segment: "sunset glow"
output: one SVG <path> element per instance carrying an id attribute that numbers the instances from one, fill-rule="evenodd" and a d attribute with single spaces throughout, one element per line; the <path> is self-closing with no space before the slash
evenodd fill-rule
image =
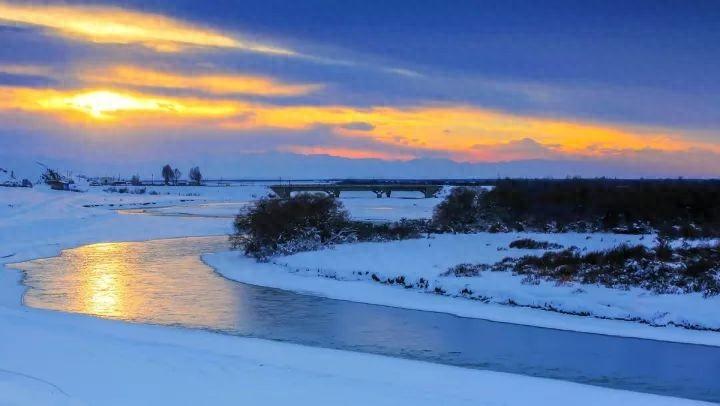
<path id="1" fill-rule="evenodd" d="M 602 85 L 602 80 L 615 81 L 615 77 L 583 80 L 597 68 L 591 66 L 567 80 L 552 79 L 573 66 L 542 67 L 547 79 L 522 72 L 524 65 L 507 62 L 497 71 L 482 73 L 483 62 L 475 60 L 468 44 L 460 52 L 469 64 L 456 69 L 442 65 L 459 59 L 442 57 L 428 39 L 413 44 L 414 33 L 382 52 L 383 39 L 371 43 L 346 31 L 347 41 L 357 41 L 364 46 L 352 50 L 340 42 L 333 44 L 332 36 L 306 39 L 300 29 L 293 37 L 271 27 L 279 22 L 269 14 L 264 27 L 238 9 L 206 19 L 215 9 L 198 14 L 179 5 L 177 10 L 151 6 L 136 9 L 105 0 L 88 6 L 52 1 L 40 4 L 0 0 L 0 23 L 11 28 L 0 35 L 8 37 L 5 55 L 0 54 L 0 116 L 13 125 L 11 134 L 54 132 L 85 135 L 84 139 L 141 140 L 146 146 L 159 145 L 158 139 L 171 133 L 181 139 L 212 139 L 221 155 L 229 144 L 250 137 L 255 142 L 233 144 L 248 153 L 271 152 L 396 160 L 436 158 L 467 162 L 585 159 L 596 160 L 623 159 L 632 162 L 638 154 L 646 154 L 653 165 L 660 165 L 670 152 L 680 162 L 710 168 L 720 153 L 712 99 L 717 92 L 676 96 L 662 84 L 653 86 Z M 430 55 L 422 64 L 402 59 L 406 45 L 438 54 L 438 66 Z M 459 52 L 451 41 L 443 46 Z M 507 52 L 513 52 L 511 44 L 503 44 Z M 424 51 L 412 54 L 425 60 Z M 613 71 L 610 65 L 596 71 Z M 465 43 L 464 35 L 453 40 Z M 371 31 L 363 36 L 381 36 Z M 293 28 L 284 20 L 283 29 Z M 524 54 L 514 55 L 519 62 Z"/>
<path id="2" fill-rule="evenodd" d="M 354 150 L 350 147 L 295 146 L 285 149 L 304 154 L 326 153 L 354 158 L 373 156 L 397 159 L 410 159 L 422 151 L 443 151 L 458 159 L 486 161 L 501 158 L 533 157 L 540 153 L 577 154 L 581 156 L 601 156 L 619 151 L 652 148 L 670 151 L 704 146 L 682 140 L 679 134 L 655 130 L 575 122 L 507 114 L 468 106 L 447 106 L 400 108 L 378 107 L 362 109 L 345 106 L 281 106 L 238 100 L 163 96 L 155 94 L 109 90 L 52 91 L 16 88 L 6 90 L 11 96 L 0 100 L 0 107 L 50 113 L 66 121 L 72 121 L 80 114 L 110 125 L 114 120 L 126 127 L 145 125 L 173 127 L 178 121 L 191 125 L 195 121 L 203 127 L 230 133 L 262 130 L 307 131 L 323 127 L 342 137 L 353 139 L 368 139 L 408 151 L 402 153 L 377 151 Z M 509 150 L 502 146 L 529 138 L 539 144 L 532 149 L 525 148 Z M 148 115 L 155 117 L 152 122 L 145 121 Z M 715 146 L 703 145 L 714 150 Z"/>
<path id="3" fill-rule="evenodd" d="M 47 28 L 77 39 L 98 43 L 115 44 L 141 44 L 161 52 L 178 52 L 192 46 L 228 48 L 234 48 L 254 52 L 279 55 L 295 55 L 292 50 L 246 41 L 209 29 L 204 29 L 170 18 L 159 15 L 130 11 L 114 7 L 71 6 L 65 5 L 39 7 L 31 5 L 22 5 L 14 3 L 0 2 L 0 21 L 4 21 Z"/>
<path id="4" fill-rule="evenodd" d="M 107 84 L 196 90 L 216 94 L 248 94 L 266 96 L 277 96 L 282 97 L 303 95 L 315 92 L 321 89 L 322 85 L 312 84 L 290 84 L 281 82 L 269 77 L 246 75 L 214 74 L 177 74 L 131 66 L 118 66 L 113 68 L 90 70 L 81 73 L 80 78 L 84 81 Z"/>

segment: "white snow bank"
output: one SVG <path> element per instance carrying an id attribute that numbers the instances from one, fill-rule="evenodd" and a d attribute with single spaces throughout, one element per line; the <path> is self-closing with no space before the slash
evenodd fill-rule
<path id="1" fill-rule="evenodd" d="M 109 405 L 206 404 L 220 405 L 241 404 L 283 405 L 292 404 L 395 405 L 399 404 L 426 405 L 450 404 L 487 405 L 528 405 L 542 400 L 542 404 L 575 405 L 581 398 L 584 405 L 628 404 L 639 405 L 688 405 L 702 402 L 601 388 L 559 381 L 454 367 L 366 354 L 306 347 L 284 343 L 163 327 L 135 325 L 74 315 L 32 310 L 0 308 L 0 399 L 0 404 L 18 405 L 35 404 L 98 404 Z"/>
<path id="2" fill-rule="evenodd" d="M 575 284 L 558 286 L 551 282 L 542 282 L 538 285 L 522 284 L 522 277 L 506 272 L 486 272 L 477 277 L 439 276 L 453 266 L 462 263 L 493 263 L 507 256 L 517 256 L 542 252 L 538 250 L 507 249 L 508 243 L 519 238 L 531 238 L 589 250 L 603 249 L 622 243 L 636 244 L 641 243 L 652 244 L 652 238 L 628 235 L 596 234 L 479 233 L 468 235 L 437 235 L 432 238 L 381 243 L 363 243 L 342 245 L 326 250 L 300 253 L 274 259 L 272 264 L 257 264 L 232 252 L 205 255 L 205 261 L 227 277 L 244 282 L 316 294 L 334 298 L 424 310 L 442 311 L 462 316 L 554 328 L 613 335 L 713 345 L 720 345 L 720 333 L 684 329 L 672 325 L 698 325 L 711 328 L 720 327 L 719 297 L 705 298 L 697 294 L 675 295 L 657 295 L 641 289 L 619 290 L 600 286 Z M 417 285 L 422 277 L 427 283 L 427 288 L 413 289 L 377 283 L 372 277 L 382 281 L 403 276 L 406 284 Z M 597 317 L 585 317 L 541 310 L 551 309 L 578 314 L 590 314 Z M 633 321 L 622 320 L 639 320 L 666 327 L 656 327 Z M 443 296 L 432 294 L 436 287 L 445 292 Z M 471 300 L 467 297 L 482 297 L 483 301 Z"/>
<path id="3" fill-rule="evenodd" d="M 162 202 L 177 200 L 178 196 L 145 196 L 111 194 L 100 192 L 79 193 L 64 191 L 53 191 L 39 185 L 34 188 L 0 188 L 0 264 L 56 255 L 63 249 L 96 242 L 139 240 L 175 237 L 226 234 L 232 230 L 231 222 L 226 219 L 206 219 L 124 215 L 108 209 L 108 205 L 151 203 L 155 198 Z M 105 207 L 87 207 L 98 204 Z"/>

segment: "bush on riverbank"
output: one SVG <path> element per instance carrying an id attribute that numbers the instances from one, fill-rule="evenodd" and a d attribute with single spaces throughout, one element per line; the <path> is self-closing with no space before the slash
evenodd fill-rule
<path id="1" fill-rule="evenodd" d="M 552 249 L 559 249 L 563 247 L 562 245 L 555 243 L 544 241 L 538 241 L 533 239 L 527 238 L 526 238 L 513 241 L 509 244 L 509 248 L 522 249 L 541 249 L 545 250 Z"/>
<path id="2" fill-rule="evenodd" d="M 445 275 L 464 276 L 478 276 L 484 271 L 510 271 L 516 274 L 526 276 L 525 283 L 535 283 L 540 280 L 554 281 L 561 284 L 571 282 L 586 284 L 596 284 L 613 288 L 640 287 L 658 293 L 701 293 L 705 296 L 712 296 L 720 294 L 720 244 L 673 248 L 664 242 L 660 242 L 655 248 L 622 245 L 609 250 L 585 253 L 573 248 L 557 251 L 547 252 L 540 256 L 526 256 L 519 258 L 507 258 L 493 265 L 481 264 L 474 265 L 464 264 L 450 269 Z"/>
<path id="3" fill-rule="evenodd" d="M 243 249 L 246 254 L 260 259 L 265 259 L 275 254 L 285 255 L 297 252 L 313 250 L 336 244 L 361 241 L 380 241 L 417 238 L 426 230 L 428 224 L 424 221 L 403 219 L 397 222 L 380 224 L 350 220 L 348 213 L 338 199 L 321 194 L 302 194 L 289 199 L 278 199 L 266 198 L 256 201 L 248 211 L 237 216 L 234 222 L 235 233 L 230 237 L 232 247 Z"/>
<path id="4" fill-rule="evenodd" d="M 445 199 L 435 207 L 433 214 L 433 226 L 440 231 L 451 232 L 470 232 L 474 230 L 481 219 L 481 192 L 470 188 L 461 187 L 452 189 Z"/>
<path id="5" fill-rule="evenodd" d="M 242 247 L 246 254 L 260 258 L 265 258 L 276 253 L 288 253 L 317 248 L 321 246 L 351 240 L 352 236 L 347 228 L 349 216 L 340 202 L 332 198 L 318 195 L 301 194 L 291 199 L 260 199 L 245 213 L 238 215 L 234 222 L 235 234 L 230 238 L 234 248 Z"/>

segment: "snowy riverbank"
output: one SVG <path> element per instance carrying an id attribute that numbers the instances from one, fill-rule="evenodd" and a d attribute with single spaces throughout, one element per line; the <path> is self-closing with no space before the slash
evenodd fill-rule
<path id="1" fill-rule="evenodd" d="M 539 399 L 556 405 L 575 404 L 579 398 L 588 405 L 615 402 L 627 404 L 677 405 L 701 403 L 691 401 L 487 371 L 481 371 L 378 356 L 323 349 L 174 328 L 137 325 L 77 315 L 26 308 L 21 305 L 20 273 L 2 267 L 0 274 L 0 405 L 36 405 L 217 404 L 286 404 L 290 403 L 313 404 L 494 404 L 525 405 Z M 107 209 L 111 207 L 187 204 L 186 199 L 202 202 L 240 201 L 265 190 L 233 189 L 231 197 L 226 190 L 202 189 L 199 196 L 106 194 L 98 191 L 83 194 L 51 191 L 37 188 L 0 190 L 0 265 L 39 257 L 56 255 L 63 249 L 88 243 L 228 233 L 230 221 L 220 218 L 126 215 Z M 321 278 L 302 278 L 306 280 L 334 282 L 340 287 L 347 283 Z M 287 272 L 268 273 L 289 281 Z M 255 272 L 262 272 L 267 265 L 253 263 Z M 392 291 L 383 286 L 360 282 L 370 287 Z"/>
<path id="2" fill-rule="evenodd" d="M 508 249 L 509 242 L 521 238 L 532 238 L 587 250 L 605 249 L 622 243 L 635 244 L 652 244 L 652 238 L 630 235 L 596 234 L 479 233 L 470 235 L 438 235 L 423 239 L 376 243 L 347 244 L 328 249 L 274 258 L 270 264 L 256 264 L 237 253 L 229 252 L 206 255 L 203 260 L 227 277 L 244 282 L 312 293 L 333 298 L 424 310 L 445 312 L 467 317 L 602 334 L 712 345 L 720 346 L 720 333 L 685 329 L 677 326 L 697 326 L 713 329 L 720 328 L 720 316 L 716 310 L 720 304 L 719 297 L 703 298 L 700 294 L 659 295 L 637 288 L 622 290 L 592 285 L 564 284 L 542 281 L 538 284 L 523 283 L 523 277 L 507 272 L 486 272 L 474 277 L 442 276 L 449 268 L 462 263 L 495 263 L 503 258 L 538 254 L 538 250 Z"/>

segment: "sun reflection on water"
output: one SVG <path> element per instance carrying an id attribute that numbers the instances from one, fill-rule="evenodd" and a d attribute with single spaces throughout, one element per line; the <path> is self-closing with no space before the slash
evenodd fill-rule
<path id="1" fill-rule="evenodd" d="M 199 268 L 206 267 L 197 256 L 202 252 L 220 251 L 227 248 L 227 237 L 200 237 L 193 238 L 162 240 L 140 243 L 127 242 L 94 244 L 64 251 L 59 257 L 42 259 L 12 265 L 26 272 L 25 283 L 29 288 L 24 297 L 25 303 L 32 307 L 45 308 L 125 320 L 163 324 L 178 324 L 219 329 L 232 327 L 239 299 L 232 283 L 208 270 L 198 272 Z"/>
<path id="2" fill-rule="evenodd" d="M 79 261 L 82 265 L 79 271 L 82 284 L 76 297 L 77 302 L 75 306 L 79 312 L 111 317 L 121 317 L 129 313 L 131 296 L 127 294 L 127 284 L 124 280 L 128 273 L 128 267 L 133 266 L 133 261 L 129 261 L 127 247 L 119 244 L 96 244 L 78 249 L 74 254 L 89 260 Z"/>

